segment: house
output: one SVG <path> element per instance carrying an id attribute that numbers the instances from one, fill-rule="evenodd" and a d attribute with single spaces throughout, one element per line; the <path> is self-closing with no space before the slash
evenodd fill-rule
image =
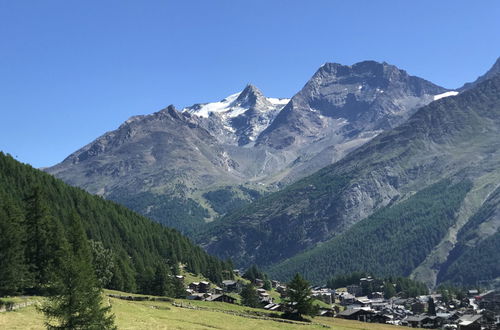
<path id="1" fill-rule="evenodd" d="M 210 301 L 223 302 L 233 304 L 236 302 L 236 298 L 230 296 L 226 294 L 215 294 L 210 296 L 205 299 L 206 301 Z"/>
<path id="2" fill-rule="evenodd" d="M 225 291 L 223 289 L 217 286 L 213 288 L 213 293 L 217 294 L 221 294 Z"/>
<path id="3" fill-rule="evenodd" d="M 441 327 L 443 323 L 443 319 L 441 317 L 424 315 L 420 315 L 416 315 L 407 317 L 403 322 L 404 325 L 405 323 L 409 326 L 415 328 L 437 328 Z"/>
<path id="4" fill-rule="evenodd" d="M 200 283 L 198 282 L 191 282 L 188 286 L 190 290 L 192 290 L 194 292 L 199 292 L 199 287 Z"/>
<path id="5" fill-rule="evenodd" d="M 477 298 L 475 299 L 479 301 L 479 307 L 480 309 L 484 309 L 500 314 L 500 291 L 489 291 L 487 292 L 482 294 L 476 297 Z"/>
<path id="6" fill-rule="evenodd" d="M 385 324 L 392 320 L 392 318 L 388 315 L 383 314 L 379 313 L 375 313 L 371 318 L 370 322 L 375 323 L 381 323 Z"/>
<path id="7" fill-rule="evenodd" d="M 264 280 L 256 278 L 254 281 L 255 286 L 258 287 L 263 287 L 264 285 Z"/>
<path id="8" fill-rule="evenodd" d="M 357 285 L 348 285 L 346 288 L 348 293 L 349 293 L 355 296 L 360 296 L 362 294 L 362 290 L 361 286 Z"/>
<path id="9" fill-rule="evenodd" d="M 276 289 L 280 284 L 280 282 L 275 280 L 272 280 L 271 282 L 272 288 Z"/>
<path id="10" fill-rule="evenodd" d="M 349 293 L 345 292 L 343 292 L 340 296 L 341 304 L 345 306 L 348 305 L 353 304 L 355 301 L 355 296 Z"/>
<path id="11" fill-rule="evenodd" d="M 312 297 L 314 297 L 314 298 L 322 301 L 329 305 L 333 304 L 333 298 L 331 293 L 321 292 L 314 293 L 313 291 Z"/>
<path id="12" fill-rule="evenodd" d="M 418 314 L 423 314 L 425 311 L 426 305 L 425 303 L 420 301 L 415 301 L 417 302 L 412 303 L 410 308 L 413 313 Z"/>
<path id="13" fill-rule="evenodd" d="M 225 280 L 223 281 L 222 282 L 222 286 L 225 292 L 239 292 L 241 289 L 241 285 L 239 282 L 232 280 Z"/>
<path id="14" fill-rule="evenodd" d="M 370 322 L 372 317 L 375 313 L 372 311 L 364 309 L 347 309 L 337 314 L 337 317 L 350 320 L 354 320 L 366 322 Z"/>
<path id="15" fill-rule="evenodd" d="M 483 320 L 483 315 L 477 314 L 478 315 L 466 314 L 459 318 L 457 324 L 458 322 L 458 330 L 480 330 L 481 328 L 481 324 Z"/>
<path id="16" fill-rule="evenodd" d="M 210 288 L 210 282 L 205 281 L 201 281 L 200 283 L 199 281 L 199 287 L 198 292 L 202 293 L 206 293 L 209 292 Z"/>
<path id="17" fill-rule="evenodd" d="M 287 295 L 287 290 L 286 286 L 282 285 L 278 285 L 276 288 L 276 290 L 280 295 L 281 298 L 285 298 Z"/>

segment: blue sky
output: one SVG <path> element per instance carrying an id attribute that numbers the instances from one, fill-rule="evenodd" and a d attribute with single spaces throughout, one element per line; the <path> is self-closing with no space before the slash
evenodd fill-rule
<path id="1" fill-rule="evenodd" d="M 105 132 L 114 129 L 132 115 L 152 113 L 172 103 L 178 108 L 195 103 L 215 101 L 240 90 L 250 81 L 270 97 L 290 97 L 301 88 L 322 63 L 329 62 L 350 64 L 367 59 L 390 62 L 407 71 L 448 88 L 456 88 L 484 73 L 500 55 L 500 1 L 437 0 L 399 1 L 350 0 L 346 1 L 272 1 L 229 0 L 169 1 L 90 0 L 80 1 L 56 0 L 0 0 L 0 149 L 36 167 L 53 165 Z"/>

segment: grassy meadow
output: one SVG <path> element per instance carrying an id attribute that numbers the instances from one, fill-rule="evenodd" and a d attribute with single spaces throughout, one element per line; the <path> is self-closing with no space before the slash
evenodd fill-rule
<path id="1" fill-rule="evenodd" d="M 112 310 L 116 317 L 116 325 L 121 329 L 161 330 L 166 329 L 225 329 L 229 330 L 260 329 L 324 329 L 328 328 L 341 330 L 346 329 L 394 330 L 407 328 L 388 325 L 357 322 L 333 318 L 319 317 L 314 318 L 312 324 L 296 322 L 292 324 L 279 322 L 273 320 L 253 318 L 257 312 L 261 315 L 266 312 L 261 309 L 254 309 L 242 306 L 223 303 L 184 300 L 176 299 L 175 303 L 191 308 L 178 307 L 169 302 L 149 301 L 128 301 L 114 298 L 106 297 L 105 302 L 112 305 Z M 0 329 L 17 329 L 21 330 L 36 329 L 44 329 L 44 317 L 35 306 L 41 302 L 42 298 L 32 298 L 36 303 L 16 311 L 0 313 Z M 127 293 L 109 292 L 127 295 Z"/>

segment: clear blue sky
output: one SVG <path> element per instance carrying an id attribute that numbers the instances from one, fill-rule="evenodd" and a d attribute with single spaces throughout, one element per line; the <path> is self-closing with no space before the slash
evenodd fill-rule
<path id="1" fill-rule="evenodd" d="M 66 0 L 0 0 L 0 149 L 36 167 L 53 165 L 105 132 L 114 129 L 130 116 L 151 113 L 173 103 L 178 108 L 195 103 L 218 100 L 242 89 L 248 81 L 259 87 L 269 97 L 290 97 L 302 87 L 324 61 L 348 64 L 367 59 L 385 61 L 448 88 L 456 88 L 484 73 L 500 55 L 500 1 L 439 0 L 347 1 L 201 0 L 197 1 L 109 0 L 70 1 Z"/>

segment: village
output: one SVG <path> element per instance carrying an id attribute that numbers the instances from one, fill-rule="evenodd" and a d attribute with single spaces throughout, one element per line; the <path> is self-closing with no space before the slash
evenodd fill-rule
<path id="1" fill-rule="evenodd" d="M 333 289 L 325 287 L 311 287 L 311 295 L 318 303 L 318 316 L 340 318 L 365 322 L 390 324 L 415 328 L 468 330 L 487 330 L 500 329 L 500 290 L 489 290 L 481 292 L 477 290 L 468 290 L 462 299 L 450 298 L 438 293 L 404 298 L 397 295 L 390 297 L 384 297 L 384 291 L 377 291 L 367 292 L 365 288 L 376 288 L 381 286 L 379 280 L 369 277 L 360 278 L 359 284 L 352 284 L 340 289 Z M 221 287 L 207 281 L 190 282 L 186 289 L 187 299 L 229 303 L 236 304 L 246 282 L 238 276 L 236 280 L 224 280 Z M 274 280 L 268 281 L 256 278 L 251 281 L 255 287 L 259 297 L 260 308 L 272 312 L 282 312 L 286 310 L 287 284 Z M 184 280 L 183 276 L 177 275 L 178 280 Z M 269 281 L 272 287 L 264 288 Z M 239 271 L 234 272 L 239 275 Z"/>

